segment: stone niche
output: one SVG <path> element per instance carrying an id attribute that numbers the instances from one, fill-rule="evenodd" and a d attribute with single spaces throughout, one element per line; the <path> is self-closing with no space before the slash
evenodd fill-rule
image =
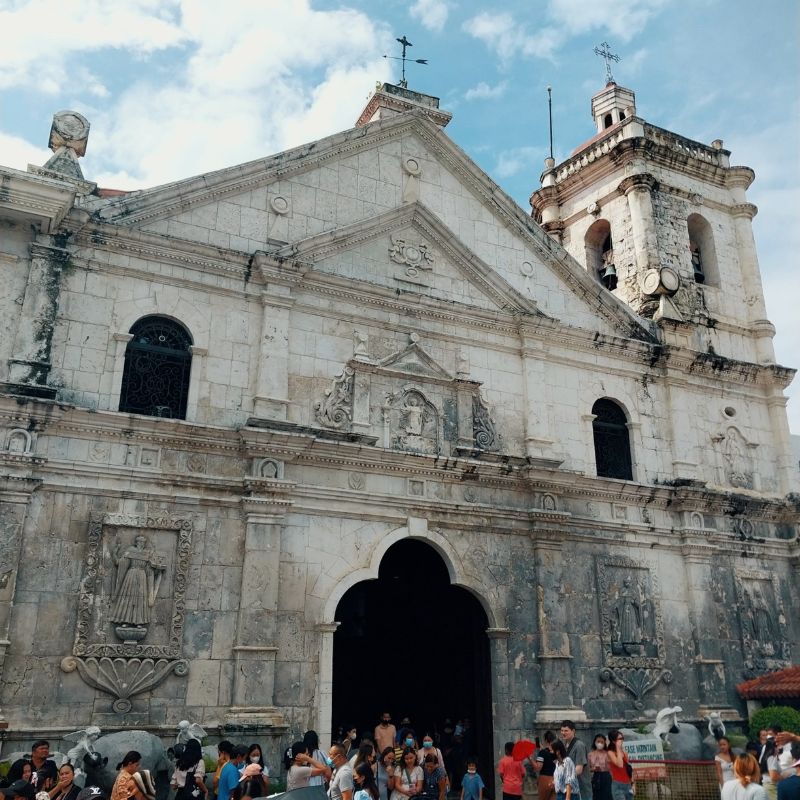
<path id="1" fill-rule="evenodd" d="M 379 445 L 389 449 L 429 455 L 486 454 L 501 451 L 501 440 L 489 410 L 480 395 L 480 383 L 469 379 L 460 369 L 456 377 L 435 361 L 422 347 L 416 334 L 411 334 L 408 346 L 382 360 L 372 360 L 362 351 L 347 363 L 314 408 L 317 423 L 326 428 L 371 436 Z"/>
<path id="2" fill-rule="evenodd" d="M 61 667 L 66 672 L 77 671 L 85 682 L 116 697 L 113 707 L 120 714 L 131 709 L 131 696 L 154 688 L 171 673 L 186 675 L 189 665 L 181 658 L 187 577 L 192 538 L 192 521 L 182 517 L 106 514 L 92 517 L 89 525 L 88 548 L 80 594 L 77 624 L 73 653 L 62 661 Z"/>

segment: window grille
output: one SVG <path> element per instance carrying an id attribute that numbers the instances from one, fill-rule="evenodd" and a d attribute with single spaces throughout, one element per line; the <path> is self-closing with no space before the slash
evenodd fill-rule
<path id="1" fill-rule="evenodd" d="M 151 416 L 185 419 L 187 405 L 191 359 L 190 347 L 192 343 L 189 333 L 178 323 L 162 317 L 145 317 L 135 323 L 130 332 L 133 336 L 126 349 L 120 401 L 120 411 Z"/>

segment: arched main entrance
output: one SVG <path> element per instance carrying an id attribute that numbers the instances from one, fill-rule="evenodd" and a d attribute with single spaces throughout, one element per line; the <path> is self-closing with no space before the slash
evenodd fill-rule
<path id="1" fill-rule="evenodd" d="M 348 590 L 338 604 L 335 618 L 340 624 L 334 638 L 333 667 L 333 731 L 340 725 L 356 725 L 359 731 L 372 731 L 384 709 L 390 711 L 396 724 L 408 715 L 419 738 L 428 730 L 443 734 L 444 720 L 469 719 L 470 729 L 464 742 L 457 746 L 446 766 L 455 779 L 463 774 L 462 758 L 470 754 L 478 755 L 484 774 L 492 772 L 491 677 L 486 613 L 476 598 L 465 589 L 451 585 L 446 565 L 431 546 L 419 540 L 403 539 L 390 547 L 381 561 L 377 580 L 362 581 Z"/>

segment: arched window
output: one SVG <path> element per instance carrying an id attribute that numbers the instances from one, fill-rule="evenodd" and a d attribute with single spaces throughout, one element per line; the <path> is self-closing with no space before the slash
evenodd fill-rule
<path id="1" fill-rule="evenodd" d="M 633 480 L 630 443 L 626 415 L 620 406 L 608 399 L 600 399 L 592 406 L 592 414 L 596 416 L 592 423 L 597 472 L 597 476 Z"/>
<path id="2" fill-rule="evenodd" d="M 607 289 L 612 290 L 617 287 L 617 274 L 614 259 L 613 245 L 609 221 L 600 218 L 592 224 L 587 231 L 585 237 L 586 265 L 589 272 L 595 274 Z"/>
<path id="3" fill-rule="evenodd" d="M 608 128 L 612 126 L 613 122 L 612 115 L 609 113 L 604 116 L 604 128 Z"/>
<path id="4" fill-rule="evenodd" d="M 689 237 L 689 248 L 694 280 L 698 283 L 704 283 L 712 285 L 718 285 L 719 280 L 713 234 L 711 226 L 705 218 L 698 214 L 694 213 L 687 218 L 687 225 Z"/>
<path id="5" fill-rule="evenodd" d="M 143 415 L 184 419 L 187 405 L 191 359 L 190 347 L 192 343 L 189 333 L 179 323 L 162 317 L 151 316 L 142 318 L 134 324 L 130 331 L 133 336 L 126 349 L 119 410 Z"/>

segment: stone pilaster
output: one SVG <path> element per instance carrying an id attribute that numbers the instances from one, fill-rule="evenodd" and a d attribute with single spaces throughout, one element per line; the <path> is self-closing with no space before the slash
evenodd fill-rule
<path id="1" fill-rule="evenodd" d="M 51 350 L 61 285 L 62 274 L 69 261 L 68 252 L 63 249 L 34 244 L 30 247 L 31 261 L 19 321 L 15 335 L 11 358 L 9 362 L 9 382 L 16 393 L 39 397 L 54 398 L 57 390 L 47 385 L 51 366 Z"/>
<path id="2" fill-rule="evenodd" d="M 493 744 L 495 753 L 502 753 L 504 743 L 512 738 L 512 702 L 509 671 L 508 646 L 510 632 L 509 628 L 488 628 L 486 632 L 489 640 L 490 653 L 492 692 Z"/>
<path id="3" fill-rule="evenodd" d="M 283 726 L 281 713 L 274 706 L 275 663 L 277 652 L 277 610 L 278 600 L 281 532 L 285 511 L 291 503 L 284 495 L 293 484 L 265 478 L 259 481 L 253 480 L 248 488 L 252 494 L 242 502 L 246 527 L 242 571 L 240 603 L 234 648 L 234 674 L 232 690 L 232 704 L 226 718 L 228 724 L 254 724 L 264 726 Z"/>
<path id="4" fill-rule="evenodd" d="M 39 486 L 42 480 L 29 477 L 19 477 L 15 475 L 1 475 L 0 480 L 0 684 L 3 680 L 3 671 L 6 654 L 11 645 L 10 638 L 10 629 L 15 597 L 20 556 L 22 545 L 22 532 L 32 494 Z M 6 724 L 0 708 L 0 730 L 5 728 Z M 2 466 L 2 454 L 0 454 L 0 466 Z"/>
<path id="5" fill-rule="evenodd" d="M 253 413 L 255 417 L 286 420 L 289 403 L 288 394 L 289 336 L 290 314 L 294 303 L 290 287 L 279 284 L 270 284 L 261 296 L 262 308 L 262 318 L 256 394 L 254 398 Z"/>
<path id="6" fill-rule="evenodd" d="M 717 549 L 706 542 L 704 535 L 684 530 L 682 548 L 687 594 L 687 602 L 693 638 L 695 675 L 698 688 L 697 696 L 701 698 L 708 709 L 720 710 L 727 707 L 727 697 L 724 653 L 721 652 L 717 616 L 713 594 L 709 589 L 712 585 L 712 563 Z"/>
<path id="7" fill-rule="evenodd" d="M 575 706 L 575 693 L 573 687 L 573 659 L 568 633 L 566 605 L 558 590 L 564 583 L 564 568 L 561 535 L 557 530 L 536 530 L 533 544 L 536 575 L 537 636 L 538 640 L 537 657 L 540 666 L 541 694 L 542 701 L 537 711 L 536 721 L 544 723 L 567 718 L 581 720 L 586 718 L 585 712 Z"/>
<path id="8" fill-rule="evenodd" d="M 524 388 L 525 416 L 525 439 L 526 455 L 532 459 L 550 460 L 560 463 L 563 459 L 559 454 L 559 450 L 550 433 L 548 422 L 548 402 L 547 391 L 548 381 L 545 372 L 547 364 L 547 355 L 544 344 L 537 338 L 523 332 L 521 353 Z"/>

